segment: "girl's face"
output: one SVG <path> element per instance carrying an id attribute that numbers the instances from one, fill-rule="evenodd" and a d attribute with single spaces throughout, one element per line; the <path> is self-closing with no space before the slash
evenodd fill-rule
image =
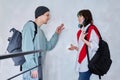
<path id="1" fill-rule="evenodd" d="M 81 24 L 82 25 L 85 19 L 81 14 L 79 17 L 78 15 L 78 20 L 79 24 Z"/>

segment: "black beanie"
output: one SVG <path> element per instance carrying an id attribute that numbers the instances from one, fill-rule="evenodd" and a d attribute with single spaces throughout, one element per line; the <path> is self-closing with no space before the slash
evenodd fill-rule
<path id="1" fill-rule="evenodd" d="M 50 10 L 46 7 L 44 6 L 40 6 L 36 8 L 35 13 L 35 18 L 39 17 L 40 16 L 49 11 Z"/>

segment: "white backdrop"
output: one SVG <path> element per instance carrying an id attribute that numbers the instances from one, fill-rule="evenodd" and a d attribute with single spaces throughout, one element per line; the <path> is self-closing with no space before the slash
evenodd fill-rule
<path id="1" fill-rule="evenodd" d="M 44 29 L 47 38 L 50 39 L 56 28 L 56 27 L 62 23 L 64 23 L 65 27 L 64 31 L 63 32 L 60 36 L 59 41 L 54 49 L 47 54 L 45 64 L 46 62 L 46 67 L 44 67 L 44 71 L 45 77 L 44 75 L 44 80 L 77 80 L 78 74 L 79 73 L 75 72 L 75 68 L 76 52 L 71 52 L 67 50 L 68 47 L 71 43 L 76 44 L 76 32 L 78 28 L 77 27 L 78 23 L 76 14 L 79 10 L 84 9 L 90 9 L 93 15 L 95 25 L 98 27 L 103 37 L 106 41 L 108 41 L 111 53 L 111 55 L 113 62 L 108 74 L 105 75 L 102 80 L 120 80 L 119 75 L 120 69 L 120 63 L 119 59 L 120 55 L 120 38 L 118 37 L 120 33 L 119 28 L 120 30 L 120 25 L 119 21 L 120 17 L 120 7 L 119 5 L 120 1 L 118 0 L 68 0 L 0 0 L 0 54 L 7 54 L 6 47 L 8 43 L 7 39 L 11 34 L 9 33 L 9 29 L 13 27 L 18 28 L 16 29 L 22 30 L 23 25 L 29 20 L 34 20 L 34 11 L 37 6 L 43 5 L 49 7 L 49 8 L 51 12 L 51 18 L 47 25 L 43 25 L 43 31 Z M 19 67 L 14 67 L 13 63 L 11 59 L 8 59 L 0 61 L 0 80 L 5 80 L 15 74 L 19 73 Z M 19 77 L 13 80 L 22 80 L 20 75 L 20 77 Z M 95 76 L 90 80 L 97 80 Z"/>

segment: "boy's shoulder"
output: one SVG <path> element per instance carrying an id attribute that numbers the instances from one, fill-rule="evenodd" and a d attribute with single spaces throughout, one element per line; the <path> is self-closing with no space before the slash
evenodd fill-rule
<path id="1" fill-rule="evenodd" d="M 34 23 L 31 21 L 27 21 L 24 26 L 23 29 L 23 30 L 27 30 L 25 29 L 30 30 L 35 30 L 34 27 Z"/>

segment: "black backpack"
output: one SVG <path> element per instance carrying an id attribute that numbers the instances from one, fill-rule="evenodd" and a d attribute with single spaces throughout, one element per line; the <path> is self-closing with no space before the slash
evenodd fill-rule
<path id="1" fill-rule="evenodd" d="M 89 57 L 88 46 L 87 49 L 87 55 L 88 63 L 88 67 L 91 73 L 98 75 L 99 75 L 99 79 L 101 79 L 101 75 L 102 76 L 107 73 L 110 68 L 111 64 L 112 64 L 112 60 L 111 60 L 109 47 L 107 42 L 103 40 L 97 28 L 96 29 L 95 25 L 93 29 L 97 31 L 100 37 L 99 46 L 98 51 L 97 49 L 96 53 L 90 61 Z M 86 32 L 88 32 L 89 28 L 88 28 Z"/>
<path id="2" fill-rule="evenodd" d="M 20 52 L 22 52 L 22 33 L 14 28 L 13 27 L 10 31 L 10 32 L 13 31 L 13 32 L 12 36 L 8 38 L 9 44 L 8 42 L 7 51 L 12 54 Z M 14 63 L 15 66 L 19 66 L 20 64 L 20 66 L 26 61 L 24 56 L 21 56 L 17 57 L 13 57 L 12 59 Z M 37 26 L 35 22 L 31 21 L 28 22 L 33 22 L 34 23 L 34 27 L 35 29 L 33 41 L 34 41 L 35 37 L 37 33 Z"/>

